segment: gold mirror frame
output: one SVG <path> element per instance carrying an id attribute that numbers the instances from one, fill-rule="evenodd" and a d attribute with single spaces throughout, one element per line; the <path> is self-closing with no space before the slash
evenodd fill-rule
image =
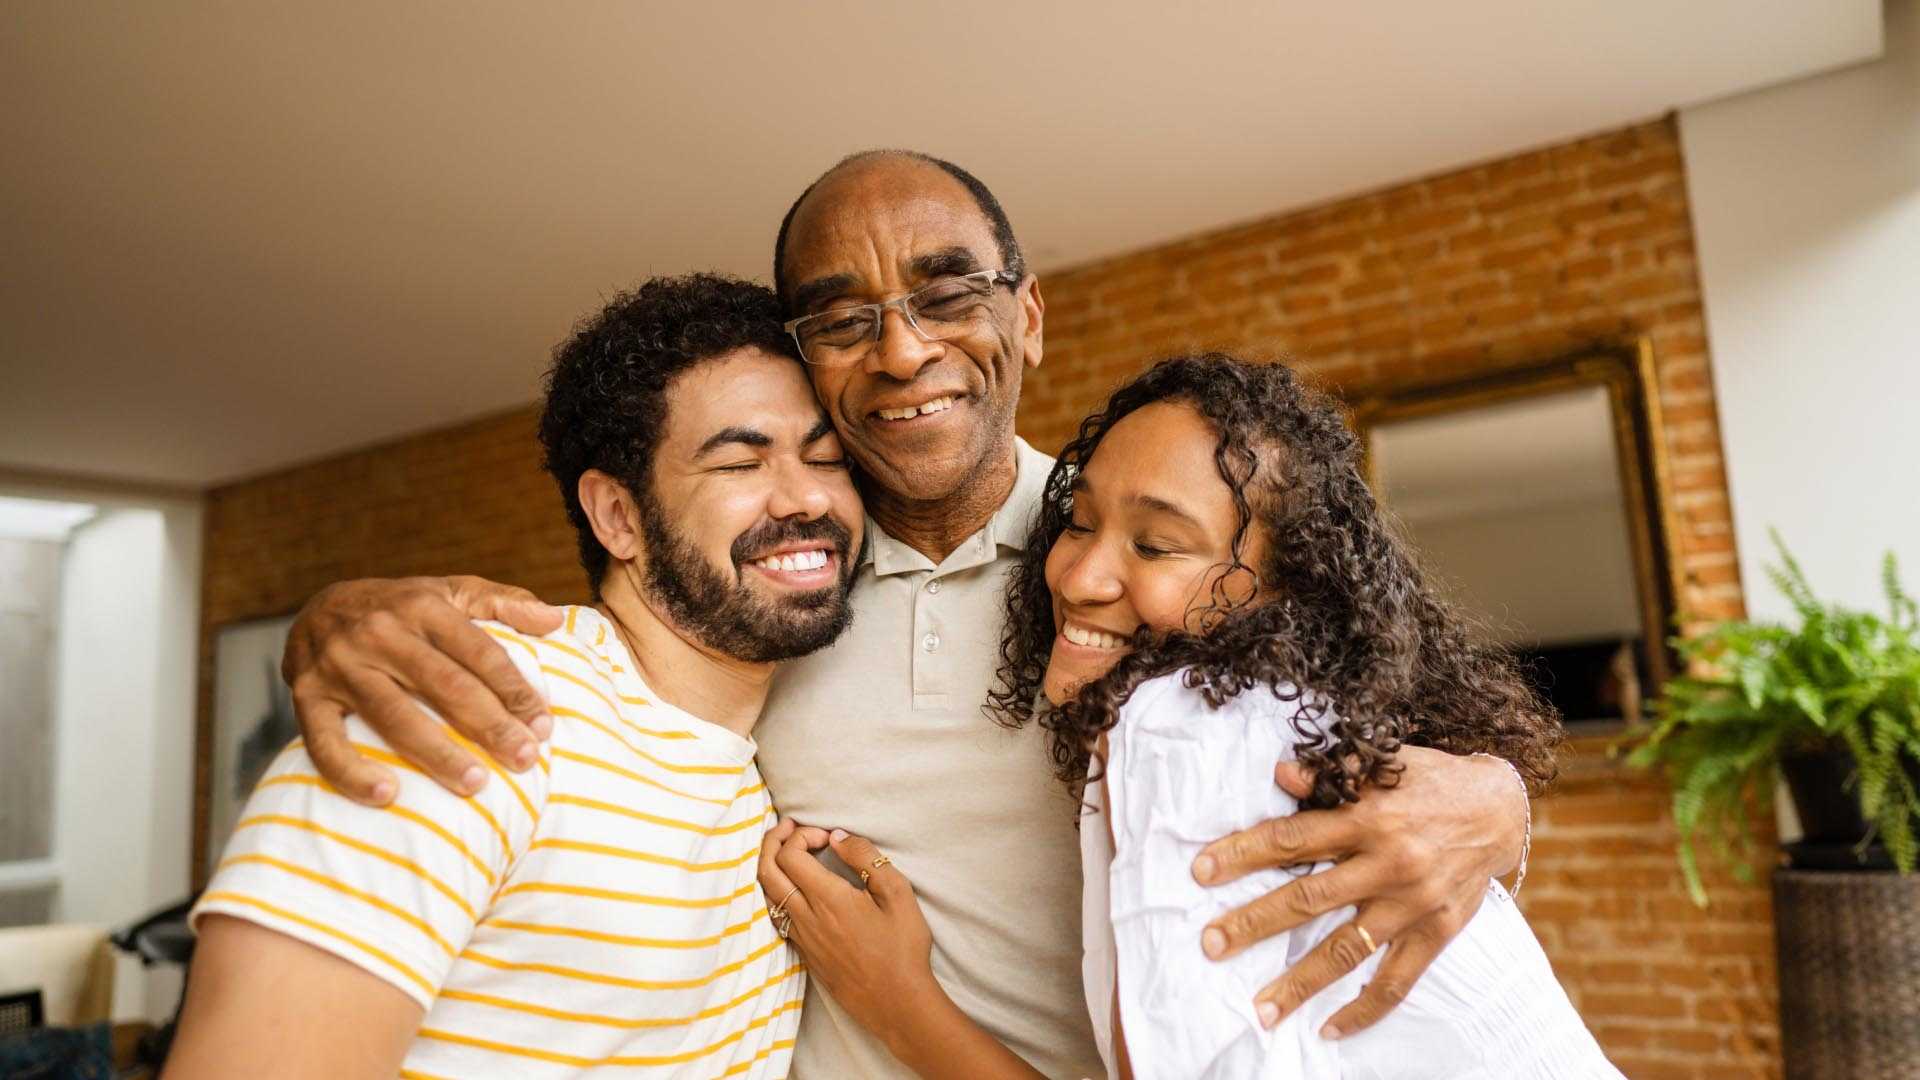
<path id="1" fill-rule="evenodd" d="M 1605 388 L 1611 405 L 1615 448 L 1647 656 L 1649 685 L 1643 689 L 1643 700 L 1652 697 L 1679 666 L 1669 641 L 1681 592 L 1672 540 L 1676 532 L 1672 518 L 1671 487 L 1651 341 L 1643 339 L 1630 346 L 1593 348 L 1534 365 L 1444 382 L 1414 384 L 1354 399 L 1351 403 L 1353 424 L 1360 437 L 1366 476 L 1378 497 L 1382 492 L 1372 456 L 1372 429 L 1389 422 L 1470 410 L 1527 398 L 1593 387 Z M 1628 724 L 1639 722 L 1640 716 L 1629 716 Z"/>

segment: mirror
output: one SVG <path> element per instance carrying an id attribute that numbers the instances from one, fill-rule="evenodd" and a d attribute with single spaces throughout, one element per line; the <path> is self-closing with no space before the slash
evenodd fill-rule
<path id="1" fill-rule="evenodd" d="M 1640 720 L 1643 700 L 1671 673 L 1672 584 L 1664 523 L 1664 465 L 1657 453 L 1649 353 L 1639 351 L 1588 354 L 1497 376 L 1412 388 L 1364 401 L 1356 409 L 1373 487 L 1442 588 L 1493 637 L 1512 650 L 1574 732 L 1594 732 Z"/>

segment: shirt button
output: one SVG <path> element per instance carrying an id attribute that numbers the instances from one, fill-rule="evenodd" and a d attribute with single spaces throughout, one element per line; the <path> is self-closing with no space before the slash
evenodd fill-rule
<path id="1" fill-rule="evenodd" d="M 941 582 L 936 579 L 928 582 L 926 586 L 926 592 L 930 594 L 938 594 L 941 589 Z"/>
<path id="2" fill-rule="evenodd" d="M 930 652 L 936 651 L 940 643 L 940 639 L 937 633 L 929 632 L 922 638 L 922 646 L 925 651 Z"/>

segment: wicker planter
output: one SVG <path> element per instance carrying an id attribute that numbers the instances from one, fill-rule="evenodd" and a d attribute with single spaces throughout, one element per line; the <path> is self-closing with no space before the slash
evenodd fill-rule
<path id="1" fill-rule="evenodd" d="M 1774 872 L 1775 919 L 1780 966 L 1782 1038 L 1788 1080 L 1865 1080 L 1920 1077 L 1920 876 L 1880 872 L 1811 872 L 1783 869 Z"/>

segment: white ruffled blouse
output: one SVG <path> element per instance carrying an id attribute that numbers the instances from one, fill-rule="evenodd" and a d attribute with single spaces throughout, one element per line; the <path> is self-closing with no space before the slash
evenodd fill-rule
<path id="1" fill-rule="evenodd" d="M 1268 1030 L 1254 1012 L 1254 995 L 1355 914 L 1352 908 L 1337 910 L 1217 963 L 1199 948 L 1203 928 L 1216 916 L 1266 894 L 1292 878 L 1288 870 L 1263 871 L 1217 889 L 1202 888 L 1191 876 L 1190 864 L 1204 845 L 1217 837 L 1297 810 L 1296 802 L 1273 783 L 1273 764 L 1293 756 L 1297 706 L 1256 688 L 1213 710 L 1174 673 L 1139 686 L 1110 734 L 1105 779 L 1090 787 L 1086 799 L 1098 809 L 1082 819 L 1084 974 L 1090 1014 L 1110 1078 L 1116 1076 L 1112 1023 L 1117 961 L 1119 1008 L 1133 1074 L 1139 1080 L 1178 1078 L 1616 1078 L 1622 1075 L 1609 1063 L 1573 1008 L 1523 917 L 1497 881 L 1474 917 L 1392 1012 L 1368 1030 L 1329 1042 L 1317 1034 L 1331 1016 L 1359 993 L 1385 954 L 1385 945 L 1356 970 Z"/>

